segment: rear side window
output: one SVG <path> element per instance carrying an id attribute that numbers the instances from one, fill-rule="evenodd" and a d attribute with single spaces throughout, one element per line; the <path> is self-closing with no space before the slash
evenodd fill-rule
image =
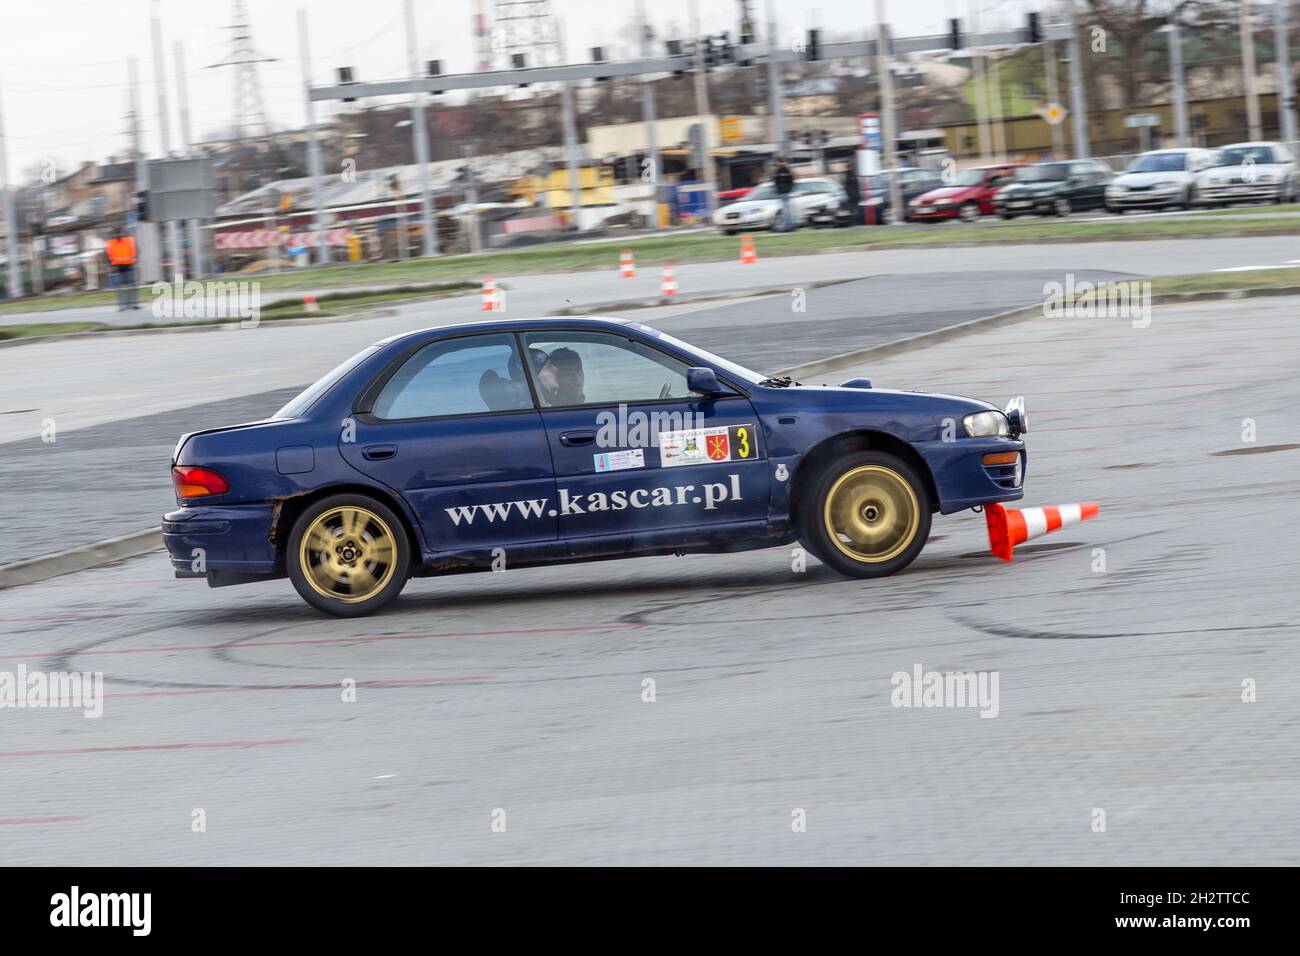
<path id="1" fill-rule="evenodd" d="M 274 414 L 274 419 L 294 419 L 304 414 L 318 398 L 361 362 L 379 349 L 380 345 L 372 345 L 346 360 L 299 394 Z"/>
<path id="2" fill-rule="evenodd" d="M 392 420 L 469 414 L 532 408 L 526 377 L 520 363 L 512 334 L 470 336 L 431 343 L 413 354 L 385 384 L 376 399 L 371 412 L 378 418 Z"/>

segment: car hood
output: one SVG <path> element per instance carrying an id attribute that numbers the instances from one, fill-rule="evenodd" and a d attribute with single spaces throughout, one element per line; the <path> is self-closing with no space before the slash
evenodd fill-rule
<path id="1" fill-rule="evenodd" d="M 1008 184 L 999 191 L 1001 196 L 1028 195 L 1038 195 L 1058 191 L 1065 187 L 1065 181 L 1055 180 L 1048 181 L 1017 183 Z"/>
<path id="2" fill-rule="evenodd" d="M 1128 187 L 1141 186 L 1151 186 L 1158 183 L 1171 181 L 1188 182 L 1192 175 L 1184 171 L 1171 171 L 1169 172 L 1153 172 L 1123 173 L 1112 180 L 1111 185 Z"/>
<path id="3" fill-rule="evenodd" d="M 979 187 L 967 186 L 948 186 L 927 191 L 918 197 L 918 201 L 926 203 L 933 202 L 952 202 L 971 197 L 978 191 Z"/>
<path id="4" fill-rule="evenodd" d="M 1278 176 L 1286 172 L 1286 166 L 1279 164 L 1271 164 L 1257 163 L 1250 167 L 1243 165 L 1237 165 L 1216 167 L 1206 170 L 1199 174 L 1198 179 L 1204 181 L 1215 179 L 1221 179 L 1237 181 L 1244 181 L 1249 174 L 1258 177 L 1265 175 Z M 1247 169 L 1253 170 L 1248 174 Z"/>
<path id="5" fill-rule="evenodd" d="M 748 212 L 769 210 L 780 203 L 778 199 L 759 199 L 757 200 L 742 200 L 722 206 L 719 211 L 744 213 Z"/>

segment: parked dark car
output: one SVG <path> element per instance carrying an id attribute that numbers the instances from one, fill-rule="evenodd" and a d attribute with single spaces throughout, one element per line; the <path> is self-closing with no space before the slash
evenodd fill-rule
<path id="1" fill-rule="evenodd" d="M 881 171 L 866 178 L 861 201 L 868 223 L 874 209 L 874 223 L 881 224 L 891 222 L 895 214 L 890 202 L 890 177 L 897 176 L 901 190 L 902 205 L 905 212 L 912 199 L 944 185 L 941 175 L 933 170 L 914 168 L 902 168 Z"/>
<path id="2" fill-rule="evenodd" d="M 1041 163 L 1021 169 L 1016 180 L 999 191 L 994 198 L 994 205 L 1003 220 L 1031 214 L 1065 216 L 1077 210 L 1102 209 L 1106 204 L 1106 187 L 1114 177 L 1113 171 L 1103 162 L 1095 160 Z"/>

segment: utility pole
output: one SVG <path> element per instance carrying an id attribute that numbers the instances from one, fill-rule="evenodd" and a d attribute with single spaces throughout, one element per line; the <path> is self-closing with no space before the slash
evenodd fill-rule
<path id="1" fill-rule="evenodd" d="M 1046 88 L 1047 99 L 1049 103 L 1059 104 L 1058 62 L 1055 42 L 1048 40 L 1042 44 L 1045 68 Z M 1050 129 L 1052 140 L 1052 155 L 1054 159 L 1061 159 L 1065 157 L 1064 140 L 1064 133 L 1061 122 L 1050 124 Z"/>
<path id="2" fill-rule="evenodd" d="M 481 239 L 477 207 L 478 199 L 477 182 L 473 167 L 474 149 L 467 145 L 462 148 L 462 154 L 466 162 L 464 169 L 467 191 L 467 197 L 470 208 L 470 247 L 472 252 L 477 253 L 481 251 Z"/>
<path id="3" fill-rule="evenodd" d="M 1290 0 L 1276 0 L 1274 25 L 1276 57 L 1278 66 L 1278 103 L 1280 135 L 1285 142 L 1294 145 L 1300 138 L 1297 128 L 1295 90 L 1292 79 L 1289 44 L 1289 28 L 1288 21 Z"/>
<path id="4" fill-rule="evenodd" d="M 660 181 L 659 159 L 657 147 L 655 102 L 652 82 L 649 76 L 643 76 L 642 81 L 642 96 L 643 118 L 645 129 L 646 151 L 649 162 L 650 181 L 654 189 L 654 199 L 657 215 L 658 199 L 658 188 Z M 637 20 L 640 37 L 640 55 L 644 58 L 650 57 L 652 50 L 652 32 L 647 20 L 645 8 L 645 0 L 637 0 Z"/>
<path id="5" fill-rule="evenodd" d="M 1171 18 L 1165 29 L 1168 35 L 1172 93 L 1172 102 L 1175 126 L 1176 144 L 1181 147 L 1190 147 L 1186 97 L 1182 56 L 1180 28 L 1175 18 Z"/>
<path id="6" fill-rule="evenodd" d="M 174 42 L 174 65 L 177 84 L 179 117 L 180 118 L 182 155 L 186 158 L 192 157 L 191 143 L 192 141 L 183 45 L 179 40 Z M 206 272 L 205 266 L 201 224 L 199 220 L 191 219 L 187 223 L 190 252 L 191 273 L 194 278 L 202 277 Z"/>
<path id="7" fill-rule="evenodd" d="M 565 157 L 570 193 L 573 224 L 580 229 L 579 216 L 582 202 L 578 163 L 578 149 L 572 88 L 570 82 L 566 81 L 561 84 L 562 117 Z"/>
<path id="8" fill-rule="evenodd" d="M 710 217 L 715 209 L 715 196 L 716 186 L 710 147 L 711 130 L 717 127 L 712 121 L 710 114 L 709 97 L 704 58 L 704 49 L 705 41 L 702 35 L 699 14 L 699 0 L 690 0 L 690 12 L 691 32 L 695 39 L 694 62 L 694 90 L 697 114 L 702 119 L 702 146 L 704 153 L 704 169 L 701 170 L 706 188 L 707 213 Z"/>
<path id="9" fill-rule="evenodd" d="M 1249 0 L 1239 0 L 1239 13 L 1241 56 L 1241 62 L 1246 100 L 1249 135 L 1250 140 L 1262 140 L 1262 126 L 1257 87 L 1256 66 L 1254 51 L 1253 31 L 1251 26 Z"/>
<path id="10" fill-rule="evenodd" d="M 1069 14 L 1070 34 L 1068 42 L 1069 72 L 1071 108 L 1074 134 L 1074 159 L 1086 159 L 1090 157 L 1086 109 L 1086 99 L 1083 84 L 1081 61 L 1081 45 L 1079 41 L 1078 29 L 1073 2 L 1066 4 Z"/>
<path id="11" fill-rule="evenodd" d="M 161 155 L 165 159 L 170 156 L 170 126 L 166 90 L 165 63 L 163 51 L 162 31 L 158 0 L 155 0 L 152 18 L 152 41 L 159 122 L 160 146 Z M 180 254 L 180 237 L 176 222 L 169 220 L 166 224 L 167 243 L 170 248 L 171 265 L 174 272 L 184 269 Z"/>
<path id="12" fill-rule="evenodd" d="M 423 256 L 429 257 L 436 256 L 438 251 L 432 207 L 429 167 L 429 150 L 426 115 L 424 109 L 424 93 L 415 91 L 412 95 L 411 110 L 416 159 L 419 171 L 422 241 Z M 405 12 L 409 66 L 412 79 L 419 79 L 418 53 L 414 9 L 414 0 L 405 0 Z"/>
<path id="13" fill-rule="evenodd" d="M 311 79 L 308 26 L 305 8 L 299 7 L 297 13 L 302 77 L 308 141 L 308 157 L 309 171 L 312 182 L 312 198 L 315 216 L 316 258 L 317 265 L 328 265 L 331 260 L 331 252 L 326 240 L 326 221 L 323 198 L 322 165 L 318 132 L 314 117 L 314 105 L 309 95 Z"/>
<path id="14" fill-rule="evenodd" d="M 5 135 L 3 119 L 3 104 L 0 100 L 0 191 L 3 195 L 4 217 L 8 279 L 7 286 L 7 294 L 9 298 L 16 298 L 23 295 L 22 273 L 19 258 L 15 198 L 9 181 L 7 143 Z"/>
<path id="15" fill-rule="evenodd" d="M 983 55 L 978 48 L 972 48 L 972 77 L 974 87 L 978 144 L 982 164 L 990 162 L 992 153 L 989 123 L 989 109 L 987 89 L 986 63 Z M 977 0 L 968 0 L 968 19 L 972 36 L 979 36 L 979 14 Z"/>
<path id="16" fill-rule="evenodd" d="M 902 204 L 901 182 L 898 174 L 899 162 L 897 151 L 897 132 L 892 74 L 889 55 L 889 30 L 885 21 L 884 0 L 875 0 L 875 12 L 877 23 L 877 66 L 881 99 L 882 129 L 884 140 L 882 152 L 883 168 L 892 171 L 888 174 L 890 219 L 891 224 L 898 225 L 904 223 L 906 211 Z"/>
<path id="17" fill-rule="evenodd" d="M 783 107 L 783 95 L 781 69 L 773 56 L 768 61 L 768 80 L 770 97 L 771 133 L 776 154 L 782 157 L 787 151 L 787 143 Z M 777 22 L 773 0 L 767 0 L 768 36 L 768 53 L 774 55 L 778 50 Z"/>

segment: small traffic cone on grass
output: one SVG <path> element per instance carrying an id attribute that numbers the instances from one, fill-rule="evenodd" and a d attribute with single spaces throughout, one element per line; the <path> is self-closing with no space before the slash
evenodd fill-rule
<path id="1" fill-rule="evenodd" d="M 1021 509 L 1007 508 L 997 502 L 984 507 L 992 555 L 1011 563 L 1015 546 L 1033 538 L 1081 521 L 1096 517 L 1099 513 L 1098 502 L 1088 502 Z"/>
<path id="2" fill-rule="evenodd" d="M 753 264 L 758 262 L 755 244 L 751 235 L 744 235 L 741 240 L 740 259 L 740 264 Z"/>
<path id="3" fill-rule="evenodd" d="M 633 252 L 629 249 L 624 249 L 621 254 L 620 259 L 620 277 L 633 278 L 637 277 Z"/>
<path id="4" fill-rule="evenodd" d="M 309 312 L 319 312 L 319 305 L 314 295 L 308 294 L 304 294 L 302 301 L 304 311 Z"/>

